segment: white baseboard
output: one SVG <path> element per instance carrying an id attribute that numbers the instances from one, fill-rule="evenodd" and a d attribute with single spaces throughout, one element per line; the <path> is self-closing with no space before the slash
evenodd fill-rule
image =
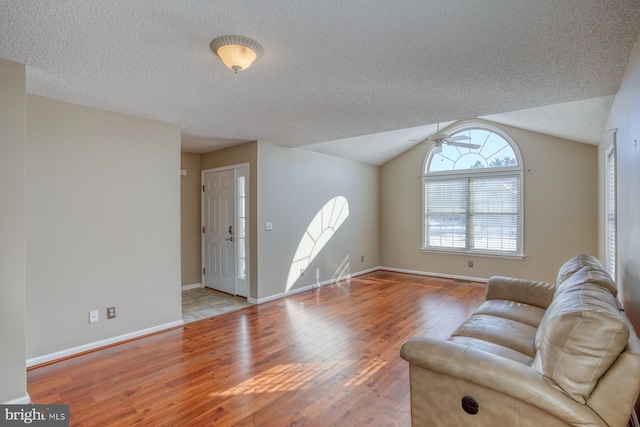
<path id="1" fill-rule="evenodd" d="M 247 299 L 248 302 L 252 304 L 259 304 L 279 299 L 285 297 L 293 295 L 306 291 L 310 290 L 323 285 L 323 283 L 315 284 L 295 289 L 290 291 L 277 294 L 263 298 L 259 298 L 257 299 L 249 297 Z"/>
<path id="2" fill-rule="evenodd" d="M 385 270 L 395 272 L 413 274 L 418 275 L 438 277 L 445 278 L 470 281 L 484 283 L 488 282 L 488 278 L 480 278 L 467 276 L 451 275 L 440 273 L 429 272 L 412 270 L 402 269 L 387 267 L 379 267 L 380 270 Z"/>
<path id="3" fill-rule="evenodd" d="M 381 270 L 382 268 L 378 266 L 376 267 L 370 268 L 365 270 L 361 270 L 361 271 L 350 274 L 350 277 L 355 277 L 369 273 Z"/>
<path id="4" fill-rule="evenodd" d="M 107 346 L 115 344 L 154 333 L 184 325 L 183 319 L 177 321 L 171 322 L 140 330 L 125 334 L 102 340 L 75 347 L 34 358 L 27 359 L 26 364 L 27 368 L 75 355 Z"/>
<path id="5" fill-rule="evenodd" d="M 247 298 L 248 302 L 255 304 L 259 304 L 274 300 L 293 295 L 310 290 L 334 283 L 371 272 L 376 271 L 380 269 L 379 267 L 375 267 L 369 269 L 331 279 L 321 282 L 315 283 L 310 285 L 285 292 L 262 298 L 256 299 L 251 297 Z"/>
<path id="6" fill-rule="evenodd" d="M 4 404 L 9 405 L 24 405 L 29 404 L 31 403 L 31 399 L 28 393 L 26 395 L 6 402 L 4 402 Z"/>
<path id="7" fill-rule="evenodd" d="M 202 283 L 194 283 L 192 284 L 182 285 L 182 291 L 184 291 L 203 287 Z"/>
<path id="8" fill-rule="evenodd" d="M 288 291 L 263 298 L 256 299 L 251 297 L 247 298 L 248 302 L 255 304 L 263 303 L 300 293 L 343 280 L 373 272 L 383 270 L 402 273 L 406 273 L 418 275 L 438 277 L 476 282 L 487 283 L 488 279 L 464 276 L 452 275 L 412 270 L 401 269 L 378 266 L 340 277 Z"/>

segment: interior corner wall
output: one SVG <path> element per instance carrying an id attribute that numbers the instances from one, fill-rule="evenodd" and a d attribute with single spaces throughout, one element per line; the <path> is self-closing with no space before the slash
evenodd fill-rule
<path id="1" fill-rule="evenodd" d="M 193 285 L 200 284 L 202 276 L 201 271 L 202 266 L 201 257 L 201 193 L 200 154 L 181 152 L 181 170 L 186 171 L 186 175 L 181 175 L 180 183 L 181 193 L 181 265 L 181 285 Z"/>
<path id="2" fill-rule="evenodd" d="M 26 110 L 25 77 L 25 65 L 0 58 L 0 199 L 2 206 L 2 219 L 0 223 L 0 340 L 2 349 L 0 353 L 0 403 L 18 401 L 28 404 L 25 360 L 25 229 L 24 211 L 25 189 L 24 191 Z"/>
<path id="3" fill-rule="evenodd" d="M 597 186 L 597 147 L 494 123 L 489 123 L 505 131 L 516 143 L 522 155 L 524 166 L 524 259 L 422 252 L 422 186 L 420 178 L 428 146 L 422 143 L 381 166 L 381 266 L 406 270 L 455 276 L 485 279 L 493 275 L 501 275 L 553 282 L 562 263 L 578 253 L 597 254 L 597 215 L 598 209 Z M 468 267 L 470 259 L 474 266 Z"/>
<path id="4" fill-rule="evenodd" d="M 248 228 L 249 264 L 249 297 L 255 299 L 258 293 L 257 288 L 258 267 L 257 260 L 257 195 L 258 189 L 257 179 L 258 175 L 257 142 L 254 141 L 243 144 L 207 153 L 201 154 L 201 161 L 200 165 L 201 171 L 247 163 L 249 166 L 249 196 L 248 200 L 249 220 Z"/>
<path id="5" fill-rule="evenodd" d="M 616 185 L 617 199 L 617 278 L 620 297 L 623 302 L 625 310 L 637 333 L 640 333 L 640 257 L 640 176 L 640 35 L 631 56 L 620 87 L 613 103 L 606 129 L 617 129 Z M 603 194 L 606 175 L 604 167 L 606 151 L 610 142 L 610 134 L 605 134 L 601 143 L 601 161 L 600 188 Z M 604 231 L 605 225 L 604 207 L 606 199 L 602 193 L 600 200 L 600 229 Z M 601 259 L 604 259 L 604 248 L 605 240 L 603 236 L 600 247 Z"/>
<path id="6" fill-rule="evenodd" d="M 27 95 L 26 192 L 26 311 L 26 359 L 42 357 L 121 336 L 181 322 L 180 259 L 180 126 L 31 95 Z M 106 320 L 106 309 L 110 306 L 116 306 L 116 318 Z M 89 324 L 89 310 L 98 310 L 99 322 Z"/>
<path id="7" fill-rule="evenodd" d="M 273 297 L 320 283 L 324 283 L 362 271 L 377 267 L 379 263 L 379 173 L 378 167 L 304 150 L 280 146 L 265 142 L 258 142 L 258 299 Z M 272 230 L 266 230 L 266 223 L 272 224 Z M 304 276 L 299 272 L 304 268 Z"/>

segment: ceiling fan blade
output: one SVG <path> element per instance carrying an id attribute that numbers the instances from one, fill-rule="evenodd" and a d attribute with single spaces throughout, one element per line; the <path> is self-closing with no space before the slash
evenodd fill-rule
<path id="1" fill-rule="evenodd" d="M 476 144 L 452 141 L 453 140 L 447 140 L 446 142 L 448 145 L 465 148 L 473 149 L 477 149 L 481 147 L 480 145 Z"/>
<path id="2" fill-rule="evenodd" d="M 458 135 L 456 136 L 455 136 L 448 138 L 448 140 L 453 141 L 460 141 L 472 139 L 468 136 L 464 135 Z"/>

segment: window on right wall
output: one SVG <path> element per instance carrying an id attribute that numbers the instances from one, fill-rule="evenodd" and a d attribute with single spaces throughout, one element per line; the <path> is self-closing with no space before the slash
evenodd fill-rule
<path id="1" fill-rule="evenodd" d="M 614 133 L 611 145 L 607 152 L 606 167 L 606 268 L 608 272 L 615 280 L 616 276 L 616 240 L 617 235 L 616 190 L 616 133 Z"/>
<path id="2" fill-rule="evenodd" d="M 523 257 L 523 169 L 521 156 L 514 141 L 500 129 L 483 124 L 468 124 L 463 127 L 454 128 L 448 137 L 463 144 L 432 143 L 425 159 L 422 177 L 423 203 L 423 251 L 431 251 L 500 256 Z"/>

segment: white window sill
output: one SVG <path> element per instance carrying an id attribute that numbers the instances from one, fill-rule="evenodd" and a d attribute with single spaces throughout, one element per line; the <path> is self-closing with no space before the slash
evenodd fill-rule
<path id="1" fill-rule="evenodd" d="M 468 256 L 473 256 L 494 258 L 513 259 L 524 259 L 526 255 L 522 254 L 501 254 L 495 253 L 479 252 L 459 250 L 441 250 L 429 248 L 421 248 L 422 253 L 431 253 L 451 255 Z"/>

